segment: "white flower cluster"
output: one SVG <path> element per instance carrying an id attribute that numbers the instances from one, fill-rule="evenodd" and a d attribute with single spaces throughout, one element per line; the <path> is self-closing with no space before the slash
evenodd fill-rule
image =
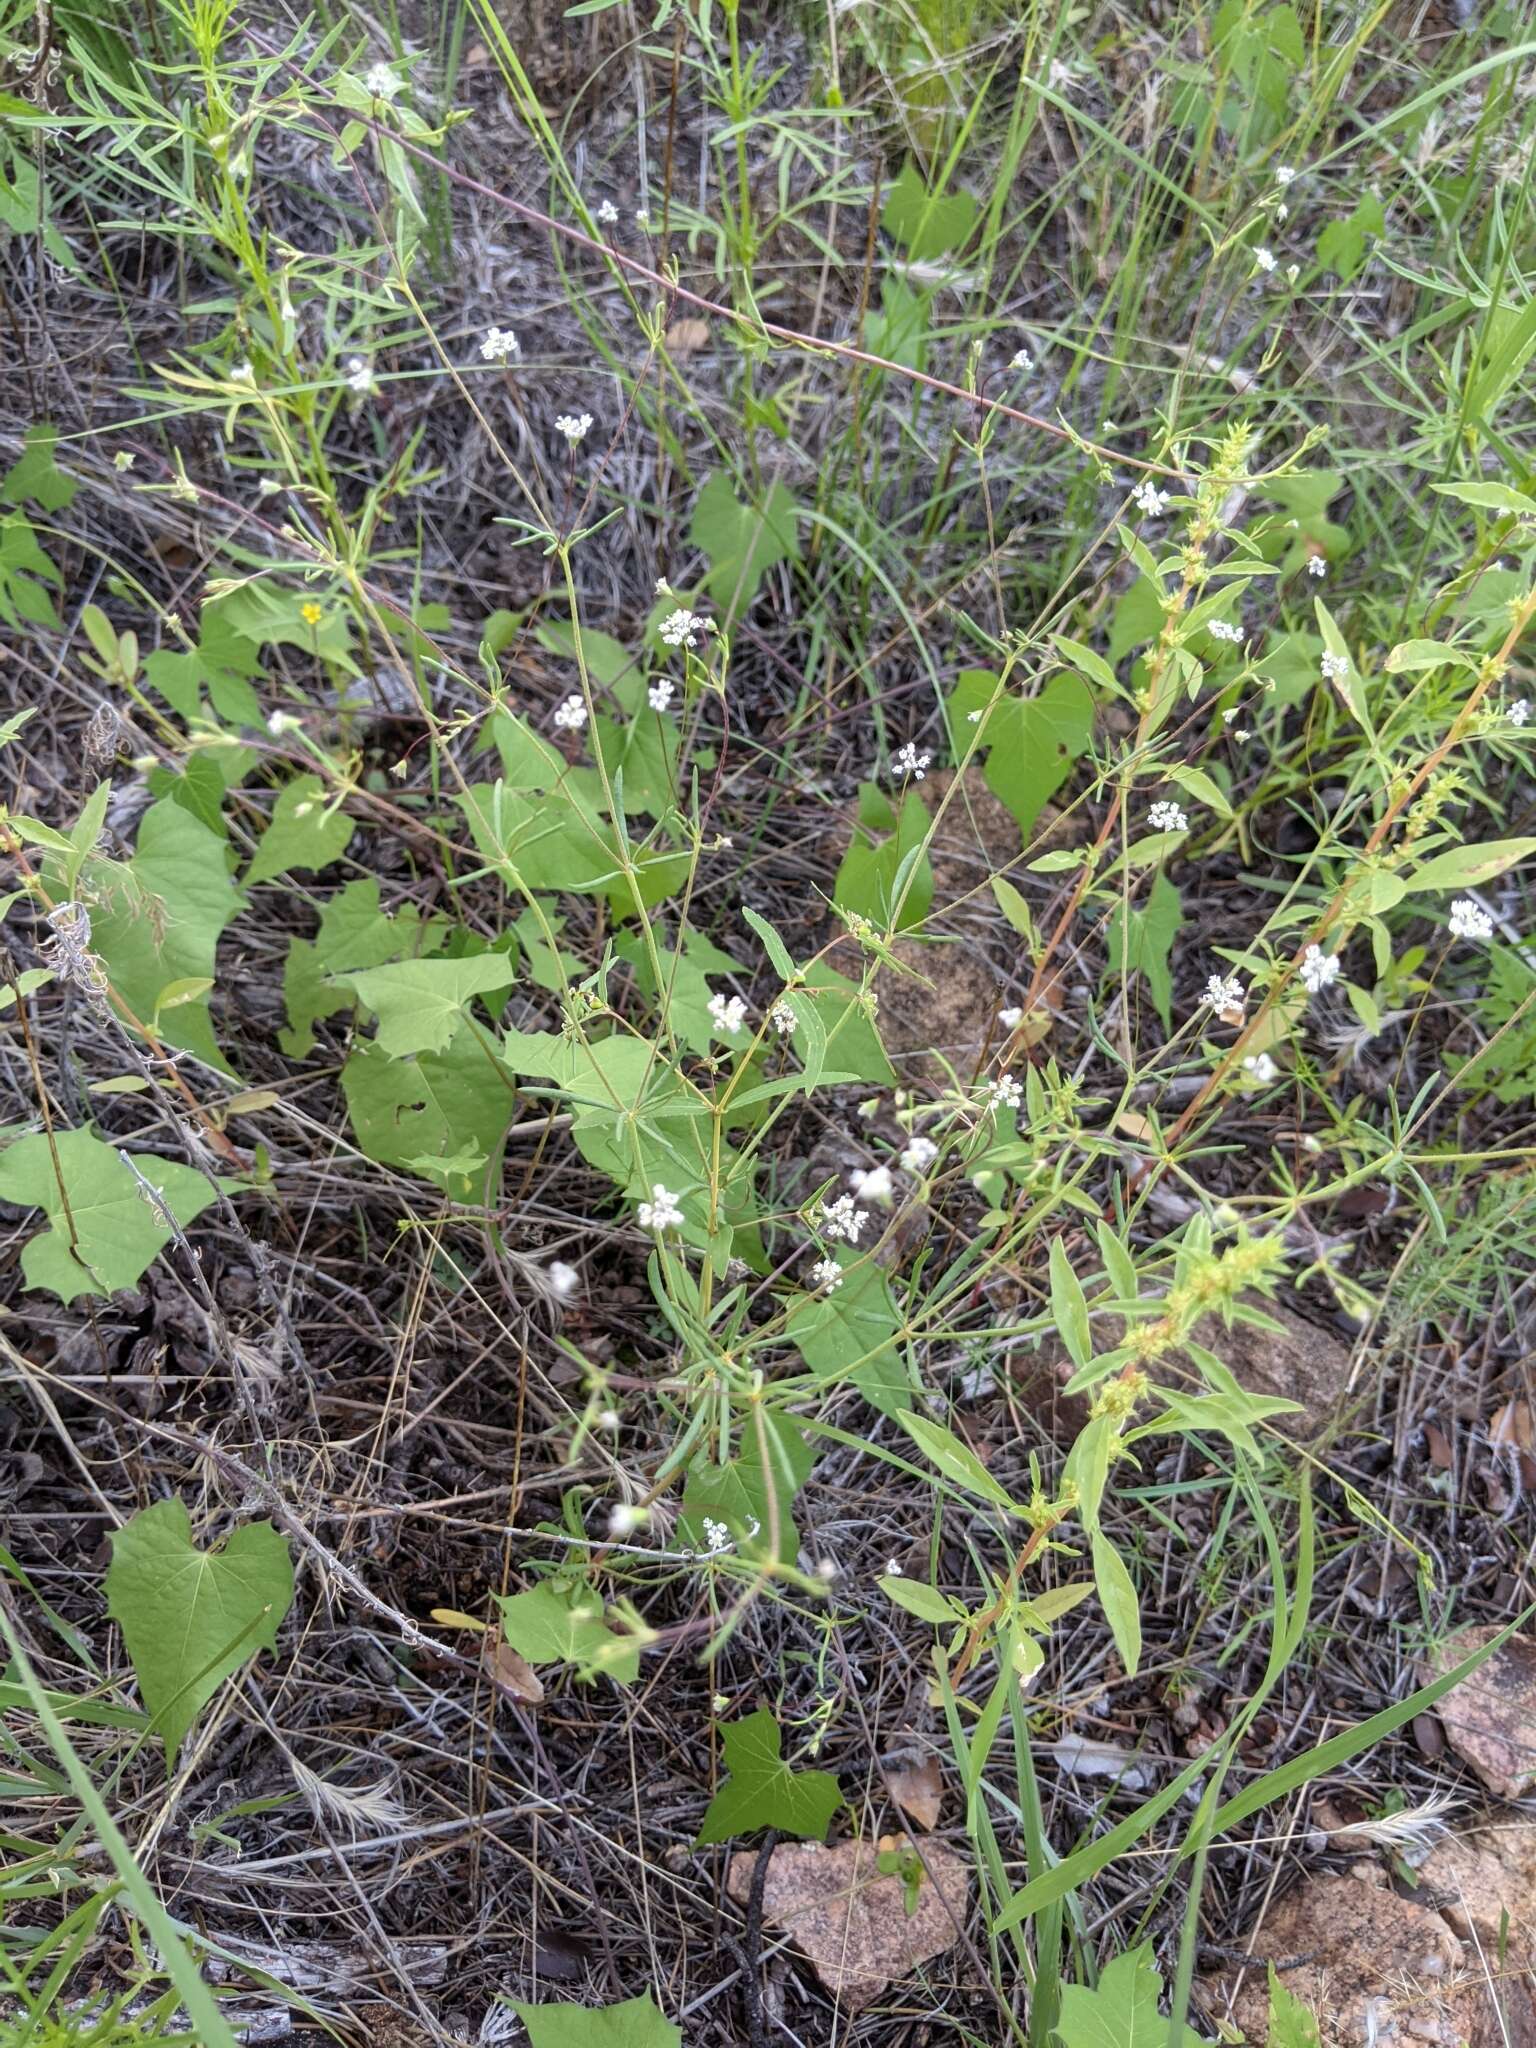
<path id="1" fill-rule="evenodd" d="M 619 212 L 615 204 L 611 200 L 604 198 L 595 209 L 595 218 L 601 225 L 610 226 L 616 224 L 619 218 Z"/>
<path id="2" fill-rule="evenodd" d="M 573 449 L 587 436 L 593 424 L 593 417 L 589 412 L 577 415 L 561 414 L 554 421 L 555 430 L 564 437 Z"/>
<path id="3" fill-rule="evenodd" d="M 933 1140 L 922 1134 L 916 1134 L 910 1138 L 907 1145 L 900 1155 L 899 1163 L 908 1173 L 923 1174 L 939 1155 L 939 1147 Z"/>
<path id="4" fill-rule="evenodd" d="M 1309 944 L 1305 950 L 1299 968 L 1300 979 L 1310 995 L 1319 994 L 1336 979 L 1340 971 L 1339 956 L 1325 954 L 1317 944 Z"/>
<path id="5" fill-rule="evenodd" d="M 791 1037 L 798 1028 L 798 1018 L 793 1006 L 782 996 L 775 1000 L 768 1013 L 770 1025 L 781 1038 Z"/>
<path id="6" fill-rule="evenodd" d="M 1325 652 L 1321 658 L 1321 675 L 1326 680 L 1341 680 L 1349 675 L 1351 663 L 1346 656 Z"/>
<path id="7" fill-rule="evenodd" d="M 856 1243 L 868 1219 L 867 1212 L 858 1209 L 852 1196 L 844 1193 L 830 1202 L 823 1201 L 821 1208 L 821 1229 L 824 1236 L 830 1239 Z"/>
<path id="8" fill-rule="evenodd" d="M 708 1013 L 717 1030 L 724 1036 L 735 1037 L 744 1026 L 747 1007 L 745 1000 L 739 996 L 728 996 L 717 992 L 709 998 Z"/>
<path id="9" fill-rule="evenodd" d="M 684 647 L 691 649 L 697 645 L 697 636 L 708 628 L 704 618 L 688 609 L 679 607 L 661 621 L 657 630 L 662 641 L 673 648 Z"/>
<path id="10" fill-rule="evenodd" d="M 1448 921 L 1448 928 L 1452 936 L 1485 943 L 1492 937 L 1494 928 L 1492 917 L 1469 896 L 1452 900 Z"/>
<path id="11" fill-rule="evenodd" d="M 1277 267 L 1277 259 L 1269 248 L 1261 245 L 1256 247 L 1253 252 L 1254 262 L 1256 270 L 1265 274 L 1273 273 Z"/>
<path id="12" fill-rule="evenodd" d="M 1008 367 L 1022 374 L 1028 374 L 1034 367 L 1032 357 L 1027 349 L 1021 348 L 1015 352 Z"/>
<path id="13" fill-rule="evenodd" d="M 829 1256 L 818 1258 L 810 1268 L 810 1281 L 813 1288 L 828 1293 L 834 1291 L 842 1284 L 843 1276 L 842 1270 L 837 1261 Z"/>
<path id="14" fill-rule="evenodd" d="M 579 731 L 588 723 L 588 712 L 585 702 L 579 693 L 572 693 L 562 701 L 553 714 L 553 723 L 559 729 Z"/>
<path id="15" fill-rule="evenodd" d="M 1314 554 L 1309 556 L 1306 566 L 1306 573 L 1317 580 L 1326 577 L 1328 565 L 1325 556 Z"/>
<path id="16" fill-rule="evenodd" d="M 987 1081 L 987 1091 L 986 1106 L 995 1112 L 1005 1109 L 1017 1109 L 1023 1101 L 1023 1088 L 1019 1080 L 1010 1074 L 1004 1074 Z"/>
<path id="17" fill-rule="evenodd" d="M 1145 517 L 1158 517 L 1164 512 L 1169 501 L 1168 494 L 1157 489 L 1150 478 L 1145 478 L 1136 485 L 1131 494 L 1132 500 Z"/>
<path id="18" fill-rule="evenodd" d="M 658 1233 L 681 1224 L 683 1220 L 683 1213 L 679 1205 L 679 1198 L 673 1194 L 662 1183 L 654 1183 L 651 1199 L 638 1204 L 637 1218 L 641 1228 Z"/>
<path id="19" fill-rule="evenodd" d="M 1246 1000 L 1245 992 L 1239 979 L 1234 976 L 1224 977 L 1213 972 L 1208 978 L 1205 990 L 1201 999 L 1202 1003 L 1218 1011 L 1241 1010 Z"/>
<path id="20" fill-rule="evenodd" d="M 1244 638 L 1244 632 L 1240 625 L 1217 619 L 1209 622 L 1207 629 L 1214 638 L 1232 644 L 1241 644 Z"/>
<path id="21" fill-rule="evenodd" d="M 481 358 L 488 362 L 504 362 L 518 352 L 519 345 L 515 331 L 491 325 L 480 345 Z"/>
<path id="22" fill-rule="evenodd" d="M 666 713 L 675 694 L 675 685 L 669 678 L 661 677 L 653 681 L 649 686 L 647 692 L 647 700 L 650 708 L 657 713 Z"/>
<path id="23" fill-rule="evenodd" d="M 1152 804 L 1148 812 L 1147 823 L 1154 832 L 1186 832 L 1189 828 L 1189 820 L 1186 814 L 1175 801 L 1161 800 Z"/>
<path id="24" fill-rule="evenodd" d="M 402 82 L 388 63 L 380 61 L 373 64 L 364 75 L 363 86 L 372 98 L 391 103 L 401 90 Z"/>
<path id="25" fill-rule="evenodd" d="M 892 765 L 893 778 L 911 777 L 914 781 L 922 781 L 931 762 L 931 755 L 926 752 L 919 752 L 913 742 L 907 742 L 893 758 Z"/>
<path id="26" fill-rule="evenodd" d="M 371 366 L 363 357 L 354 355 L 346 360 L 344 381 L 348 389 L 361 398 L 370 394 L 375 390 L 376 380 Z"/>
<path id="27" fill-rule="evenodd" d="M 1278 1076 L 1279 1070 L 1271 1056 L 1266 1051 L 1257 1054 L 1246 1056 L 1242 1062 L 1242 1067 L 1256 1083 L 1266 1085 L 1273 1082 Z"/>
<path id="28" fill-rule="evenodd" d="M 1509 705 L 1507 714 L 1510 723 L 1518 727 L 1524 727 L 1530 716 L 1530 701 L 1521 697 Z"/>

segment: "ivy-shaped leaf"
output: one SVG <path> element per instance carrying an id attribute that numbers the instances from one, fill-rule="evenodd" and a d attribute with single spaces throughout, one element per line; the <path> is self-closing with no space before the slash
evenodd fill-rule
<path id="1" fill-rule="evenodd" d="M 875 784 L 863 783 L 859 788 L 858 814 L 852 838 L 837 871 L 832 894 L 835 905 L 862 914 L 887 929 L 894 915 L 898 931 L 920 927 L 931 906 L 934 890 L 932 867 L 923 849 L 930 827 L 929 811 L 916 791 L 908 791 L 898 811 Z"/>
<path id="2" fill-rule="evenodd" d="M 640 1645 L 637 1640 L 610 1627 L 601 1597 L 582 1581 L 548 1580 L 521 1594 L 497 1596 L 503 1639 L 530 1664 L 564 1663 L 572 1665 L 582 1679 L 603 1675 L 622 1685 L 633 1684 L 639 1672 Z"/>
<path id="3" fill-rule="evenodd" d="M 494 951 L 460 958 L 400 961 L 332 977 L 340 985 L 351 989 L 363 1006 L 374 1013 L 378 1021 L 376 1044 L 388 1056 L 398 1058 L 418 1053 L 443 1051 L 456 1033 L 466 1005 L 473 997 L 506 988 L 516 978 L 513 962 L 505 952 Z"/>
<path id="4" fill-rule="evenodd" d="M 1097 1986 L 1063 1985 L 1055 2030 L 1066 2048 L 1166 2048 L 1171 2025 L 1158 2009 L 1164 1985 L 1153 1960 L 1152 1943 L 1146 1942 L 1114 1958 L 1102 1968 Z M 1199 2036 L 1186 2026 L 1182 2031 L 1186 2048 L 1198 2048 Z"/>
<path id="5" fill-rule="evenodd" d="M 47 1132 L 16 1139 L 0 1156 L 0 1201 L 43 1208 L 50 1227 L 27 1242 L 21 1253 L 22 1272 L 28 1287 L 53 1291 L 66 1305 L 82 1294 L 106 1296 L 134 1286 L 171 1237 L 128 1164 L 88 1128 L 56 1132 L 51 1147 Z M 186 1166 L 152 1155 L 132 1154 L 134 1167 L 156 1188 L 176 1222 L 185 1228 L 209 1205 L 217 1193 L 206 1177 Z"/>
<path id="6" fill-rule="evenodd" d="M 815 1463 L 815 1452 L 794 1420 L 759 1403 L 743 1418 L 737 1455 L 722 1466 L 703 1453 L 690 1469 L 677 1532 L 681 1543 L 704 1550 L 711 1546 L 704 1522 L 709 1519 L 726 1527 L 739 1553 L 751 1558 L 795 1558 L 800 1537 L 791 1516 L 793 1502 Z"/>
<path id="7" fill-rule="evenodd" d="M 702 1848 L 766 1826 L 803 1839 L 824 1840 L 832 1818 L 843 1800 L 836 1776 L 821 1770 L 796 1772 L 782 1759 L 782 1736 L 774 1717 L 765 1707 L 723 1729 L 724 1761 L 729 1776 L 711 1801 L 694 1846 Z"/>
<path id="8" fill-rule="evenodd" d="M 92 911 L 92 947 L 104 961 L 115 989 L 142 1024 L 150 1024 L 165 989 L 176 982 L 215 981 L 215 957 L 220 936 L 245 901 L 229 876 L 225 842 L 175 800 L 164 799 L 151 806 L 140 822 L 136 850 L 127 870 L 127 886 L 119 877 L 105 903 Z M 224 1072 L 230 1071 L 216 1044 L 206 1001 L 184 1003 L 164 1015 L 158 1037 Z"/>
<path id="9" fill-rule="evenodd" d="M 49 514 L 66 508 L 71 504 L 77 489 L 76 482 L 58 469 L 54 454 L 59 438 L 57 428 L 40 421 L 28 428 L 24 437 L 22 454 L 7 472 L 0 486 L 0 500 L 14 507 L 30 501 Z"/>
<path id="10" fill-rule="evenodd" d="M 1088 686 L 1074 674 L 1058 674 L 1036 698 L 1025 699 L 1005 691 L 994 705 L 998 678 L 989 671 L 963 671 L 949 702 L 950 727 L 960 746 L 974 730 L 978 744 L 988 750 L 983 774 L 987 785 L 1013 814 L 1026 842 L 1041 811 L 1070 775 L 1073 765 L 1087 750 L 1092 736 L 1094 705 Z M 970 722 L 972 712 L 981 714 L 974 729 Z"/>
<path id="11" fill-rule="evenodd" d="M 141 1511 L 112 1535 L 112 1560 L 106 1576 L 108 1611 L 121 1628 L 146 1709 L 165 1744 L 168 1771 L 173 1771 L 182 1740 L 222 1682 L 260 1650 L 275 1648 L 277 1632 L 291 1605 L 295 1581 L 287 1543 L 269 1521 L 244 1524 L 213 1550 L 201 1551 L 193 1544 L 188 1510 L 181 1499 L 172 1497 Z"/>
<path id="12" fill-rule="evenodd" d="M 284 993 L 290 1028 L 278 1035 L 283 1049 L 291 1057 L 302 1058 L 314 1047 L 314 1023 L 352 1005 L 354 996 L 327 978 L 433 950 L 450 929 L 449 920 L 434 917 L 423 922 L 415 905 L 408 904 L 393 915 L 383 912 L 378 881 L 366 877 L 348 884 L 323 906 L 315 940 L 292 940 L 285 966 Z"/>
<path id="13" fill-rule="evenodd" d="M 298 870 L 315 871 L 326 867 L 344 854 L 355 833 L 355 822 L 328 800 L 322 780 L 315 774 L 301 774 L 284 786 L 243 880 L 247 886 Z"/>
<path id="14" fill-rule="evenodd" d="M 354 1136 L 362 1153 L 380 1163 L 404 1168 L 458 1196 L 468 1194 L 467 1178 L 491 1154 L 511 1120 L 516 1104 L 516 1088 L 487 1035 L 467 1021 L 441 1052 L 395 1060 L 374 1041 L 355 1047 L 342 1068 L 341 1081 Z"/>
<path id="15" fill-rule="evenodd" d="M 977 221 L 977 203 L 968 192 L 930 192 L 912 159 L 908 159 L 888 194 L 881 218 L 882 227 L 903 245 L 911 261 L 925 261 L 958 251 L 968 239 Z"/>
<path id="16" fill-rule="evenodd" d="M 1110 922 L 1107 938 L 1107 973 L 1112 980 L 1138 973 L 1146 979 L 1155 1009 L 1166 1032 L 1171 1030 L 1172 975 L 1169 960 L 1174 939 L 1185 922 L 1178 890 L 1160 868 L 1153 881 L 1144 908 L 1118 901 Z"/>
<path id="17" fill-rule="evenodd" d="M 787 487 L 777 480 L 770 485 L 760 506 L 740 504 L 729 475 L 722 469 L 709 478 L 695 502 L 689 533 L 690 542 L 709 558 L 711 568 L 705 584 L 711 598 L 726 620 L 748 610 L 768 572 L 781 562 L 801 559 L 796 523 L 802 508 Z"/>
<path id="18" fill-rule="evenodd" d="M 568 2003 L 530 2004 L 508 2001 L 527 2029 L 532 2048 L 682 2048 L 682 2029 L 667 2021 L 650 1993 L 605 2007 L 593 2008 Z"/>

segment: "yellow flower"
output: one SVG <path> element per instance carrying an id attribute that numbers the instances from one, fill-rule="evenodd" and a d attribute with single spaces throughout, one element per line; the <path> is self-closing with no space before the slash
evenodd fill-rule
<path id="1" fill-rule="evenodd" d="M 305 623 L 311 627 L 316 627 L 322 622 L 323 612 L 321 605 L 309 600 L 301 606 L 301 617 Z"/>

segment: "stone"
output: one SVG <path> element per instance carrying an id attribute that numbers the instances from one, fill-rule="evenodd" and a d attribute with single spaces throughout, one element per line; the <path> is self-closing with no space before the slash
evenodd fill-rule
<path id="1" fill-rule="evenodd" d="M 1516 1634 L 1439 1702 L 1438 1711 L 1450 1745 L 1497 1797 L 1510 1800 L 1522 1798 L 1536 1780 L 1536 1639 Z M 1500 1633 L 1496 1624 L 1466 1626 L 1445 1640 L 1420 1664 L 1421 1683 L 1436 1679 Z"/>

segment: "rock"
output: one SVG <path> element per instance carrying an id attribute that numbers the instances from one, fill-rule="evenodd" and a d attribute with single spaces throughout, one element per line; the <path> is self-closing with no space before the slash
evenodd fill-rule
<path id="1" fill-rule="evenodd" d="M 1321 2048 L 1363 2048 L 1363 2044 L 1443 2043 L 1445 2048 L 1472 2038 L 1487 1996 L 1480 1976 L 1468 1968 L 1462 1947 L 1438 1912 L 1353 1877 L 1320 1876 L 1306 1881 L 1267 1912 L 1253 1940 L 1255 1964 L 1200 1980 L 1201 1999 L 1213 2020 L 1232 2020 L 1256 2048 L 1267 2042 L 1269 1996 L 1264 1958 L 1285 1965 L 1280 1981 L 1318 2018 Z"/>
<path id="2" fill-rule="evenodd" d="M 1442 1839 L 1418 1869 L 1425 1902 L 1434 1905 L 1461 1939 L 1475 1940 L 1493 1957 L 1505 1943 L 1509 1955 L 1528 1967 L 1536 1960 L 1536 1928 L 1531 1905 L 1536 1895 L 1536 1824 L 1519 1824 L 1509 1827 L 1492 1827 L 1464 1837 Z"/>
<path id="3" fill-rule="evenodd" d="M 921 1878 L 910 1898 L 902 1874 L 878 1874 L 881 1852 L 913 1853 L 901 1837 L 883 1837 L 878 1844 L 852 1840 L 829 1849 L 816 1842 L 777 1845 L 771 1853 L 763 1894 L 764 1921 L 788 1933 L 806 1954 L 824 1984 L 852 2012 L 870 2004 L 888 1985 L 952 1946 L 960 1938 L 969 1908 L 970 1872 L 968 1865 L 936 1841 L 923 1844 Z M 738 1904 L 747 1904 L 759 1854 L 741 1851 L 731 1857 L 726 1887 Z"/>
<path id="4" fill-rule="evenodd" d="M 1536 1780 L 1536 1640 L 1518 1634 L 1440 1701 L 1438 1710 L 1450 1744 L 1497 1797 L 1513 1800 L 1522 1797 Z M 1495 1624 L 1464 1627 L 1439 1645 L 1420 1666 L 1422 1683 L 1441 1676 L 1500 1633 Z"/>

